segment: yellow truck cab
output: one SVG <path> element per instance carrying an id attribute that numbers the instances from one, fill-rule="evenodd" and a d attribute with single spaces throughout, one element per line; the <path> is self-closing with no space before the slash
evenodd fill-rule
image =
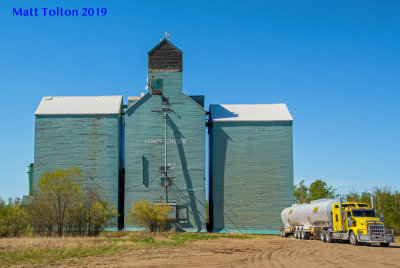
<path id="1" fill-rule="evenodd" d="M 342 202 L 342 213 L 340 213 L 340 203 L 334 204 L 332 206 L 332 213 L 333 227 L 332 238 L 342 239 L 345 238 L 349 240 L 352 245 L 356 245 L 359 242 L 380 242 L 382 246 L 388 246 L 390 242 L 394 242 L 392 230 L 385 230 L 384 224 L 380 219 L 376 217 L 374 209 L 367 204 L 358 202 Z"/>

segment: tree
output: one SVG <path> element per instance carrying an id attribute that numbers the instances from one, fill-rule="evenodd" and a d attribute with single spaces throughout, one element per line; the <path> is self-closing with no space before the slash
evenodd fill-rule
<path id="1" fill-rule="evenodd" d="M 304 180 L 301 180 L 298 187 L 296 184 L 294 187 L 294 194 L 296 203 L 306 203 L 308 199 L 308 187 L 304 185 Z"/>
<path id="2" fill-rule="evenodd" d="M 54 172 L 49 172 L 39 179 L 37 183 L 38 188 L 29 204 L 29 212 L 32 217 L 32 227 L 41 235 L 51 235 L 55 230 L 60 237 L 65 232 L 71 235 L 98 235 L 111 221 L 117 217 L 117 210 L 105 200 L 101 197 L 100 193 L 93 188 L 87 187 L 83 189 L 81 184 L 82 178 L 81 172 L 79 168 L 71 168 L 67 170 L 58 170 Z"/>
<path id="3" fill-rule="evenodd" d="M 328 186 L 326 182 L 319 179 L 317 179 L 310 185 L 309 190 L 308 202 L 319 199 L 324 198 L 334 198 L 335 196 L 335 190 L 332 186 Z"/>
<path id="4" fill-rule="evenodd" d="M 48 218 L 52 218 L 57 229 L 58 235 L 62 236 L 64 228 L 66 217 L 67 208 L 73 204 L 75 199 L 77 198 L 81 189 L 81 185 L 80 182 L 82 178 L 81 171 L 79 168 L 74 167 L 66 170 L 58 170 L 54 172 L 47 172 L 38 180 L 37 185 L 39 188 L 39 201 L 49 209 L 48 213 L 53 214 Z M 43 204 L 45 201 L 48 205 Z"/>
<path id="5" fill-rule="evenodd" d="M 19 200 L 9 200 L 8 205 L 2 200 L 0 198 L 0 237 L 16 237 L 29 230 L 29 223 L 30 221 L 28 213 L 22 208 L 21 209 L 21 204 Z"/>
<path id="6" fill-rule="evenodd" d="M 326 198 L 334 198 L 335 196 L 335 190 L 332 186 L 328 186 L 326 182 L 322 180 L 318 179 L 311 183 L 309 187 L 308 188 L 305 184 L 304 186 L 304 180 L 300 181 L 299 186 L 295 185 L 294 192 L 295 202 L 298 203 L 309 203 L 309 202 L 317 199 Z"/>
<path id="7" fill-rule="evenodd" d="M 150 232 L 153 232 L 166 230 L 167 226 L 171 221 L 171 217 L 167 214 L 172 211 L 172 207 L 165 205 L 161 205 L 147 202 L 146 200 L 141 200 L 141 201 L 133 203 L 133 207 L 130 211 L 131 216 L 130 221 L 134 224 L 148 228 Z"/>
<path id="8" fill-rule="evenodd" d="M 351 190 L 345 195 L 345 199 L 348 201 L 352 201 L 365 203 L 371 205 L 371 198 L 372 194 L 368 192 L 365 191 L 360 194 L 357 192 L 353 190 Z"/>

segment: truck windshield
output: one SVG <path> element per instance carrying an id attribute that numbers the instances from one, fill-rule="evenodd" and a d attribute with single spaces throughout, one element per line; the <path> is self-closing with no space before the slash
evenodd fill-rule
<path id="1" fill-rule="evenodd" d="M 353 210 L 352 213 L 353 213 L 353 217 L 375 217 L 375 212 L 372 210 Z"/>

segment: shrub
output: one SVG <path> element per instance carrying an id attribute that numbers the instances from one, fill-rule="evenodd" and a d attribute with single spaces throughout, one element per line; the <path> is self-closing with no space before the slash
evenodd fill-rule
<path id="1" fill-rule="evenodd" d="M 0 237 L 16 237 L 20 235 L 28 230 L 30 221 L 28 213 L 23 209 L 21 207 L 19 200 L 12 201 L 11 198 L 7 204 L 2 200 L 0 200 Z"/>
<path id="2" fill-rule="evenodd" d="M 54 172 L 49 172 L 39 179 L 37 183 L 38 189 L 31 199 L 29 206 L 29 212 L 32 217 L 32 228 L 41 235 L 52 235 L 55 231 L 59 237 L 66 233 L 70 235 L 97 235 L 118 215 L 116 209 L 101 197 L 98 191 L 93 188 L 87 187 L 83 189 L 81 184 L 82 178 L 81 172 L 79 168 L 71 168 L 67 170 L 58 170 Z"/>
<path id="3" fill-rule="evenodd" d="M 147 202 L 146 200 L 141 200 L 141 201 L 133 203 L 133 207 L 130 211 L 131 216 L 130 221 L 134 224 L 147 228 L 151 232 L 162 231 L 166 230 L 168 225 L 171 221 L 171 217 L 167 214 L 173 209 L 166 205 L 161 205 Z"/>

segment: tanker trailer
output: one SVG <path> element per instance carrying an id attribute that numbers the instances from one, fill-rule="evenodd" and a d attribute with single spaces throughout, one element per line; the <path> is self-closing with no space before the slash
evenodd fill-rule
<path id="1" fill-rule="evenodd" d="M 284 209 L 281 214 L 283 226 L 280 231 L 282 237 L 287 237 L 293 234 L 296 239 L 319 239 L 323 242 L 332 242 L 336 240 L 341 240 L 350 241 L 351 245 L 356 245 L 360 242 L 375 243 L 380 243 L 381 246 L 389 246 L 389 243 L 394 242 L 393 230 L 386 229 L 382 220 L 378 219 L 375 215 L 374 208 L 365 203 L 357 202 L 344 202 L 340 199 L 321 199 L 313 201 L 308 204 L 294 204 L 290 207 Z"/>

